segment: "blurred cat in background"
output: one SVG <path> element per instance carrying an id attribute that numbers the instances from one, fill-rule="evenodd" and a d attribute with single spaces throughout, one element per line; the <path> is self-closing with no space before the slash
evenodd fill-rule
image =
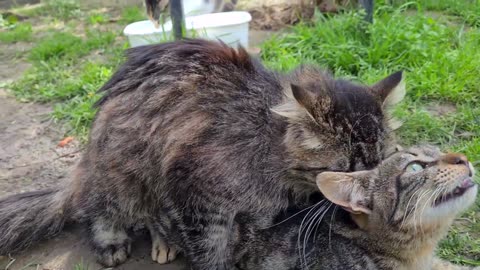
<path id="1" fill-rule="evenodd" d="M 228 1 L 222 0 L 182 0 L 183 4 L 183 10 L 185 15 L 196 15 L 219 12 L 226 12 L 234 10 L 237 0 L 232 0 Z M 170 15 L 169 6 L 170 0 L 145 0 L 146 7 L 148 16 L 157 28 L 162 24 L 166 22 Z"/>

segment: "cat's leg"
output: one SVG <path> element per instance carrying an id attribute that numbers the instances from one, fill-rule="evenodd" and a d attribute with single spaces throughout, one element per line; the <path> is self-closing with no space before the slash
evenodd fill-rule
<path id="1" fill-rule="evenodd" d="M 152 249 L 151 254 L 152 260 L 157 262 L 160 264 L 165 264 L 175 260 L 177 254 L 177 250 L 173 247 L 168 246 L 158 231 L 151 223 L 148 223 L 147 226 L 149 230 L 151 236 L 152 244 Z"/>
<path id="2" fill-rule="evenodd" d="M 98 217 L 91 221 L 90 230 L 91 236 L 90 240 L 94 250 L 95 255 L 100 264 L 108 267 L 112 267 L 120 264 L 126 261 L 130 254 L 131 250 L 131 239 L 128 234 L 127 230 L 118 225 L 112 220 L 102 217 Z"/>
<path id="3" fill-rule="evenodd" d="M 188 219 L 183 230 L 185 247 L 182 247 L 185 255 L 190 263 L 193 270 L 229 270 L 236 269 L 233 262 L 232 256 L 233 250 L 232 241 L 234 232 L 233 227 L 234 213 L 204 213 L 197 217 Z"/>

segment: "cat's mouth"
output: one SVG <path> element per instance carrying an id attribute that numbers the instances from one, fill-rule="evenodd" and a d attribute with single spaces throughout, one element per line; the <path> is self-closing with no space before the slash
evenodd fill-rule
<path id="1" fill-rule="evenodd" d="M 471 177 L 467 177 L 449 193 L 445 193 L 439 196 L 434 202 L 434 206 L 437 206 L 444 203 L 455 199 L 460 197 L 465 194 L 468 190 L 476 185 L 473 181 Z"/>

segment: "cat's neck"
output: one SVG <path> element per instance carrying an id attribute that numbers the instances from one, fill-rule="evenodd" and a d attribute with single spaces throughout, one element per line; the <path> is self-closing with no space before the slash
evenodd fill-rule
<path id="1" fill-rule="evenodd" d="M 435 250 L 440 240 L 446 233 L 450 224 L 449 220 L 444 222 L 446 223 L 422 227 L 398 230 L 393 229 L 389 227 L 381 227 L 374 226 L 377 228 L 367 227 L 363 228 L 363 237 L 357 233 L 358 238 L 357 244 L 364 246 L 365 250 L 370 250 L 379 262 L 384 265 L 386 269 L 431 269 L 431 265 L 434 257 Z M 360 227 L 369 225 L 362 224 L 359 218 L 351 217 Z"/>

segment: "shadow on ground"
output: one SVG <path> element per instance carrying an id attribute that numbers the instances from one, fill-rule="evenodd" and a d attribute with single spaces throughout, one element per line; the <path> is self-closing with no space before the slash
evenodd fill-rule
<path id="1" fill-rule="evenodd" d="M 82 239 L 81 235 L 85 235 L 84 229 L 77 227 L 73 227 L 66 230 L 57 237 L 34 247 L 25 254 L 18 255 L 7 258 L 0 259 L 0 269 L 6 269 L 8 264 L 8 270 L 31 270 L 35 269 L 42 270 L 67 270 L 71 269 L 80 270 L 92 270 L 107 269 L 96 263 L 93 255 L 86 240 Z M 186 270 L 182 259 L 180 258 L 167 265 L 160 265 L 152 261 L 150 257 L 150 242 L 148 236 L 144 235 L 139 235 L 132 246 L 132 256 L 125 263 L 113 269 L 126 270 Z"/>

